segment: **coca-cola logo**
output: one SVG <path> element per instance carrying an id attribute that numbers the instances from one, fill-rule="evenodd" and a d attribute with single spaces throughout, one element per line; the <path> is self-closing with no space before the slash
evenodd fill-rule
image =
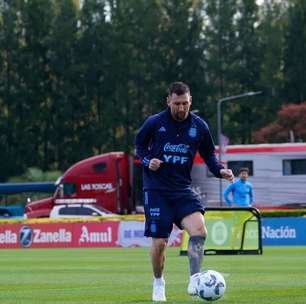
<path id="1" fill-rule="evenodd" d="M 168 143 L 165 144 L 164 149 L 163 147 L 164 152 L 171 152 L 182 153 L 186 154 L 187 153 L 190 146 L 185 144 L 172 144 L 168 142 Z"/>

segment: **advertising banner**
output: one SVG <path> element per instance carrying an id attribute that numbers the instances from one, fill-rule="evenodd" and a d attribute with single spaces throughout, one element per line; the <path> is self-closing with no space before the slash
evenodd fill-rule
<path id="1" fill-rule="evenodd" d="M 206 208 L 205 219 L 208 232 L 205 243 L 205 254 L 262 254 L 261 234 L 260 215 L 255 208 Z M 181 255 L 187 254 L 189 236 L 185 231 L 183 235 L 181 247 Z"/>
<path id="2" fill-rule="evenodd" d="M 93 247 L 149 247 L 152 239 L 144 237 L 144 221 L 104 221 L 102 222 L 49 223 L 29 224 L 24 224 L 20 223 L 0 225 L 0 248 L 66 248 Z M 181 237 L 182 231 L 174 226 L 169 241 L 169 246 L 179 246 L 181 242 Z"/>
<path id="3" fill-rule="evenodd" d="M 132 221 L 127 221 L 78 222 L 37 223 L 33 224 L 24 223 L 0 224 L 0 248 L 70 248 L 93 247 L 149 247 L 151 244 L 151 238 L 147 238 L 143 236 L 145 222 L 141 220 Z M 258 223 L 251 218 L 246 218 L 244 211 L 238 216 L 237 212 L 232 213 L 207 212 L 206 222 L 209 233 L 206 242 L 206 250 L 212 249 L 225 250 L 233 250 L 242 248 L 244 250 L 252 250 L 258 247 Z M 285 217 L 281 218 L 262 218 L 261 232 L 263 245 L 283 246 L 292 245 L 306 245 L 306 236 L 305 232 L 306 224 L 306 218 L 300 217 Z M 178 246 L 182 245 L 181 249 L 186 250 L 188 239 L 186 235 L 182 236 L 182 231 L 175 226 L 174 227 L 168 243 L 169 246 Z M 243 243 L 241 243 L 243 234 Z"/>
<path id="4" fill-rule="evenodd" d="M 263 245 L 275 245 L 280 246 L 285 245 L 306 245 L 306 233 L 305 235 L 306 227 L 306 217 L 280 217 L 276 218 L 262 218 L 262 235 Z"/>

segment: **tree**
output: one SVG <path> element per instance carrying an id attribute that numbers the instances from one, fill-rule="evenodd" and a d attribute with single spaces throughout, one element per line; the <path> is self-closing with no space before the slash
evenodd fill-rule
<path id="1" fill-rule="evenodd" d="M 10 174 L 12 175 L 22 173 L 26 167 L 23 161 L 23 155 L 21 152 L 23 147 L 22 142 L 20 142 L 23 126 L 24 111 L 27 106 L 23 103 L 23 95 L 25 91 L 24 81 L 18 73 L 19 65 L 21 60 L 20 53 L 20 41 L 22 41 L 22 29 L 20 16 L 23 6 L 23 1 L 1 1 L 0 6 L 0 110 L 0 156 L 3 161 L 0 164 L 0 181 L 4 180 Z"/>
<path id="2" fill-rule="evenodd" d="M 111 139 L 112 126 L 111 122 L 114 118 L 114 113 L 110 99 L 114 84 L 109 72 L 111 66 L 113 42 L 111 37 L 113 33 L 111 22 L 107 21 L 106 10 L 107 1 L 85 0 L 80 15 L 78 33 L 79 38 L 78 43 L 77 54 L 78 62 L 81 68 L 80 77 L 80 82 L 81 96 L 78 100 L 80 103 L 88 105 L 88 109 L 87 122 L 83 130 L 80 134 L 80 141 L 88 147 L 86 154 L 100 153 L 111 150 Z"/>
<path id="3" fill-rule="evenodd" d="M 265 127 L 253 133 L 253 138 L 256 143 L 274 143 L 294 141 L 298 142 L 302 142 L 306 141 L 306 102 L 299 104 L 293 104 L 283 105 L 281 109 L 277 115 L 277 119 L 273 122 Z"/>
<path id="4" fill-rule="evenodd" d="M 290 100 L 296 102 L 303 102 L 306 98 L 306 26 L 306 1 L 290 1 L 288 13 L 288 27 L 285 38 L 284 55 L 284 100 Z"/>
<path id="5" fill-rule="evenodd" d="M 284 80 L 282 68 L 283 62 L 283 56 L 284 34 L 287 24 L 287 10 L 286 1 L 267 0 L 259 7 L 259 12 L 260 20 L 258 28 L 260 51 L 262 57 L 260 67 L 260 89 L 266 93 L 261 96 L 260 100 L 261 104 L 260 109 L 256 116 L 257 120 L 255 127 L 256 129 L 275 119 L 275 115 L 281 104 L 282 99 L 283 101 L 282 92 L 283 80 Z"/>
<path id="6" fill-rule="evenodd" d="M 237 0 L 217 0 L 219 1 L 211 0 L 205 4 L 205 26 L 204 30 L 206 49 L 205 57 L 208 73 L 208 81 L 210 88 L 209 96 L 212 97 L 214 102 L 220 98 L 225 96 L 234 94 L 236 89 L 233 83 L 233 77 L 234 73 L 233 66 L 237 43 L 236 36 L 236 31 L 234 21 L 235 15 L 237 11 Z"/>
<path id="7" fill-rule="evenodd" d="M 50 103 L 52 102 L 50 97 L 52 91 L 50 83 L 49 66 L 49 39 L 54 11 L 53 1 L 49 0 L 33 0 L 25 2 L 20 12 L 20 29 L 22 33 L 22 37 L 19 42 L 19 48 L 18 75 L 20 78 L 20 87 L 19 85 L 20 100 L 15 102 L 20 105 L 16 110 L 14 116 L 20 123 L 15 132 L 18 136 L 18 143 L 19 145 L 18 154 L 21 158 L 25 166 L 37 166 L 46 170 L 49 165 L 48 135 L 48 129 L 46 126 L 51 114 L 49 110 Z"/>
<path id="8" fill-rule="evenodd" d="M 239 0 L 237 7 L 236 25 L 237 31 L 237 37 L 236 42 L 238 43 L 236 52 L 235 53 L 235 73 L 234 77 L 237 83 L 240 92 L 245 91 L 256 90 L 258 89 L 260 62 L 259 38 L 258 36 L 257 25 L 259 21 L 258 12 L 258 7 L 255 0 Z"/>
<path id="9" fill-rule="evenodd" d="M 74 1 L 70 0 L 65 1 L 57 0 L 54 1 L 55 9 L 52 21 L 51 31 L 49 37 L 49 50 L 48 57 L 49 61 L 48 68 L 51 88 L 50 91 L 49 117 L 44 124 L 48 134 L 47 138 L 49 147 L 49 165 L 53 164 L 53 168 L 60 169 L 65 169 L 74 162 L 91 154 L 89 151 L 91 147 L 87 145 L 85 141 L 80 141 L 80 136 L 87 127 L 89 123 L 88 118 L 88 112 L 90 112 L 90 104 L 87 100 L 83 100 L 81 92 L 82 82 L 82 68 L 77 56 L 78 40 L 78 9 L 75 5 Z"/>
<path id="10" fill-rule="evenodd" d="M 236 47 L 233 56 L 233 81 L 237 92 L 241 93 L 260 90 L 259 83 L 259 75 L 261 60 L 257 25 L 259 21 L 258 12 L 258 7 L 255 0 L 240 0 L 237 4 L 237 11 L 235 19 L 236 29 Z M 226 133 L 232 143 L 243 143 L 241 144 L 251 143 L 251 134 L 252 130 L 255 126 L 260 108 L 259 101 L 261 97 L 250 97 L 252 98 L 242 100 L 238 102 L 233 102 L 228 105 L 229 110 L 225 118 L 225 124 Z"/>
<path id="11" fill-rule="evenodd" d="M 208 47 L 206 56 L 209 77 L 208 81 L 211 85 L 211 90 L 209 96 L 214 102 L 210 108 L 215 109 L 215 102 L 219 99 L 223 97 L 241 94 L 250 91 L 256 91 L 259 87 L 260 51 L 258 40 L 258 35 L 256 25 L 258 22 L 258 8 L 255 0 L 235 0 L 227 1 L 220 0 L 216 1 L 208 1 L 205 10 L 207 17 L 206 27 L 204 31 L 206 40 Z M 226 108 L 223 112 L 224 129 L 231 143 L 249 143 L 251 140 L 251 130 L 256 120 L 256 112 L 257 108 L 254 104 L 254 98 L 252 98 L 252 105 L 244 100 L 226 103 Z"/>

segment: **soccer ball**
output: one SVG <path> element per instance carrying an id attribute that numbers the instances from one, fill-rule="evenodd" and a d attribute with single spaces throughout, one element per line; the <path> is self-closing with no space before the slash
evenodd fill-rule
<path id="1" fill-rule="evenodd" d="M 214 301 L 221 298 L 224 294 L 226 288 L 226 284 L 224 279 L 222 275 L 218 272 L 213 270 L 208 270 L 204 272 L 201 272 L 197 281 L 196 289 L 197 291 L 197 295 L 202 299 L 209 301 Z"/>

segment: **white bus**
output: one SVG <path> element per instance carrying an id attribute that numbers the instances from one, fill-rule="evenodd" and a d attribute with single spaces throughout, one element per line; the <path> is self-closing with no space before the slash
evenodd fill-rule
<path id="1" fill-rule="evenodd" d="M 249 180 L 253 185 L 255 197 L 255 202 L 254 206 L 261 207 L 291 207 L 306 206 L 306 143 L 286 143 L 282 144 L 235 145 L 227 146 L 222 156 L 222 160 L 225 166 L 233 170 L 236 175 L 240 167 L 248 167 L 250 172 Z M 220 183 L 216 180 L 198 155 L 197 154 L 194 164 L 192 175 L 194 190 L 200 194 L 206 206 L 225 206 L 224 201 L 220 202 Z M 222 193 L 228 184 L 228 181 L 222 180 Z"/>

